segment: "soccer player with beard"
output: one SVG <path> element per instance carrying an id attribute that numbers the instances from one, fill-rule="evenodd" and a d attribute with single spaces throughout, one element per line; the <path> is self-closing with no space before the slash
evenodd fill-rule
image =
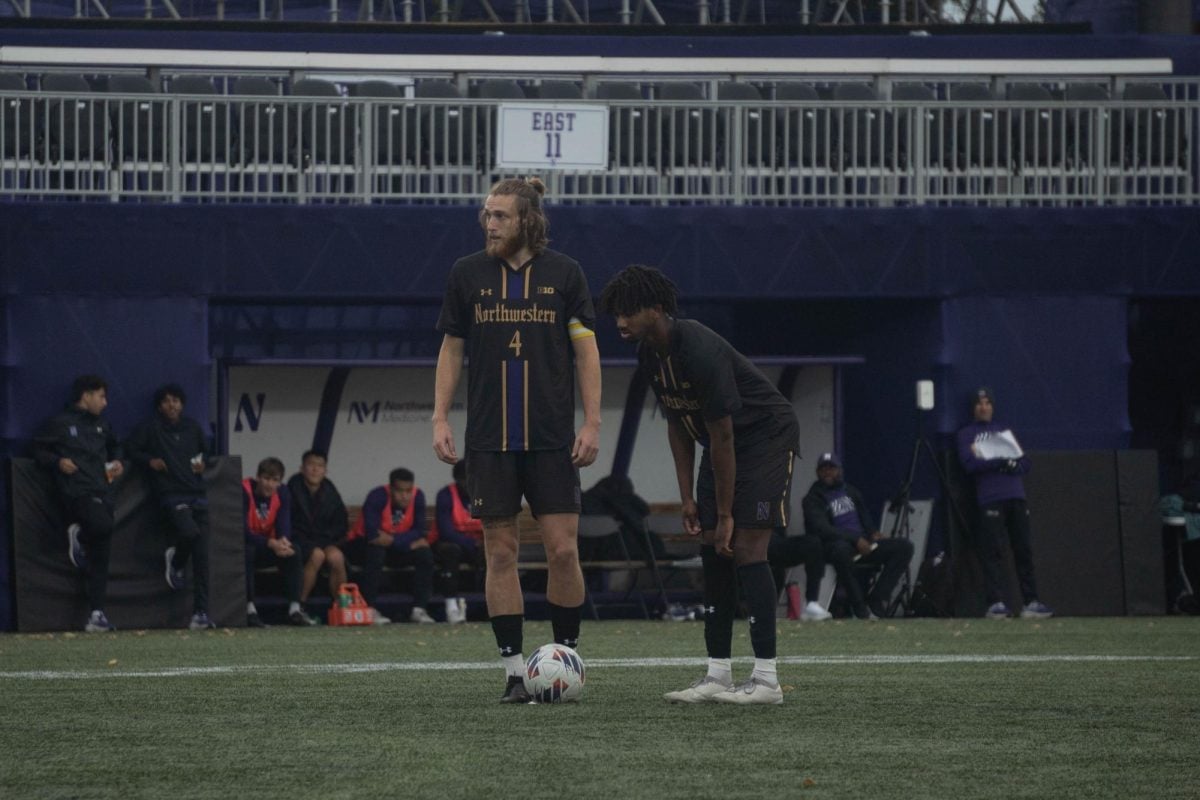
<path id="1" fill-rule="evenodd" d="M 448 416 L 466 356 L 469 360 L 465 455 L 472 516 L 482 519 L 487 567 L 485 593 L 493 630 L 508 679 L 501 703 L 524 703 L 530 700 L 523 686 L 523 599 L 517 568 L 519 537 L 517 518 L 523 496 L 538 519 L 548 565 L 547 597 L 555 642 L 575 648 L 578 642 L 584 585 L 578 557 L 577 535 L 580 500 L 579 468 L 589 466 L 597 456 L 600 421 L 600 365 L 594 334 L 594 312 L 586 280 L 577 261 L 547 248 L 548 223 L 542 205 L 545 186 L 538 178 L 502 180 L 493 186 L 480 213 L 486 249 L 458 260 L 451 271 L 437 328 L 445 334 L 437 363 L 433 422 L 433 447 L 440 460 L 454 465 L 459 458 Z M 584 425 L 575 433 L 573 372 L 578 383 L 584 411 Z"/>
<path id="2" fill-rule="evenodd" d="M 781 704 L 783 695 L 777 679 L 775 611 L 777 592 L 766 554 L 773 528 L 787 526 L 793 461 L 798 451 L 799 424 L 790 402 L 748 360 L 719 335 L 696 321 L 676 317 L 676 286 L 658 270 L 634 264 L 617 273 L 601 293 L 601 309 L 615 317 L 622 338 L 636 340 L 638 367 L 655 393 L 668 423 L 668 436 L 681 496 L 683 527 L 691 535 L 703 534 L 701 555 L 705 584 L 705 639 L 708 658 L 708 673 L 685 689 L 664 694 L 673 703 Z M 731 667 L 732 630 L 738 583 L 747 603 L 755 664 L 749 680 L 734 686 Z M 695 443 L 703 448 L 698 475 L 695 466 Z"/>

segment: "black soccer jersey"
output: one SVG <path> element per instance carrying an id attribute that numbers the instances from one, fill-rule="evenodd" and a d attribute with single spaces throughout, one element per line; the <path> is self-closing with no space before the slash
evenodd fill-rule
<path id="1" fill-rule="evenodd" d="M 468 362 L 468 420 L 465 445 L 470 449 L 492 451 L 545 450 L 571 446 L 575 438 L 573 339 L 593 335 L 595 316 L 586 280 L 577 261 L 548 249 L 514 271 L 503 261 L 481 251 L 458 260 L 451 270 L 437 330 L 466 340 L 465 352 Z"/>
<path id="2" fill-rule="evenodd" d="M 638 348 L 639 368 L 647 378 L 665 413 L 678 420 L 695 441 L 708 448 L 709 439 L 705 421 L 732 416 L 735 448 L 740 451 L 774 439 L 779 447 L 798 451 L 799 426 L 792 405 L 752 363 L 720 336 L 695 320 L 676 319 L 671 328 L 668 355 L 660 356 L 653 346 L 643 341 Z"/>

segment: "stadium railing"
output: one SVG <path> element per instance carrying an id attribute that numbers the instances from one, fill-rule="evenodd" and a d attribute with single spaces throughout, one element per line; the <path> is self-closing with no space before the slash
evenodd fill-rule
<path id="1" fill-rule="evenodd" d="M 1023 79 L 1020 88 L 934 80 L 913 76 L 847 92 L 845 82 L 812 78 L 810 93 L 792 91 L 796 83 L 751 80 L 762 99 L 717 99 L 719 81 L 699 82 L 702 98 L 680 99 L 672 81 L 638 79 L 639 100 L 583 82 L 581 103 L 608 107 L 613 121 L 607 168 L 598 171 L 544 170 L 551 194 L 561 203 L 832 205 L 1057 205 L 1194 204 L 1197 200 L 1196 128 L 1200 109 L 1200 80 L 1128 81 L 1091 93 L 1072 83 Z M 472 97 L 470 80 L 460 96 L 423 96 L 420 80 L 400 79 L 395 97 L 347 95 L 296 96 L 283 90 L 326 91 L 322 81 L 256 76 L 256 81 L 227 81 L 232 93 L 179 94 L 168 77 L 164 92 L 83 91 L 79 81 L 64 83 L 76 90 L 19 89 L 11 78 L 0 85 L 0 200 L 85 199 L 114 202 L 475 203 L 494 181 L 508 172 L 496 166 L 495 113 L 505 99 Z M 538 81 L 526 79 L 522 103 L 557 102 L 538 99 Z M 897 91 L 893 99 L 891 87 L 917 84 L 927 91 Z M 93 89 L 105 79 L 92 76 L 86 84 Z"/>

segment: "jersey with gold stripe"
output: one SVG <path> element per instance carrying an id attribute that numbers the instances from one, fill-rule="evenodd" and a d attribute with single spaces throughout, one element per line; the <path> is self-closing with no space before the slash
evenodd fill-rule
<path id="1" fill-rule="evenodd" d="M 740 451 L 770 440 L 781 449 L 798 450 L 799 425 L 791 404 L 759 369 L 718 334 L 695 320 L 675 319 L 672 324 L 667 354 L 660 354 L 645 340 L 638 347 L 639 368 L 648 380 L 665 414 L 679 421 L 693 439 L 707 449 L 709 442 L 706 421 L 732 416 L 735 448 Z"/>
<path id="2" fill-rule="evenodd" d="M 515 270 L 482 250 L 457 261 L 451 271 L 437 328 L 446 334 L 465 339 L 468 380 L 467 448 L 490 451 L 526 451 L 570 447 L 575 438 L 573 340 L 594 335 L 595 316 L 588 286 L 579 264 L 561 253 L 546 250 Z"/>

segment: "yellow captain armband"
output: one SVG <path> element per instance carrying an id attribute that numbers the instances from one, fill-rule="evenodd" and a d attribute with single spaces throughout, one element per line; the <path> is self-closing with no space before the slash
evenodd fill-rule
<path id="1" fill-rule="evenodd" d="M 594 332 L 588 328 L 577 318 L 572 317 L 568 323 L 568 334 L 571 341 L 589 337 L 594 337 Z"/>

